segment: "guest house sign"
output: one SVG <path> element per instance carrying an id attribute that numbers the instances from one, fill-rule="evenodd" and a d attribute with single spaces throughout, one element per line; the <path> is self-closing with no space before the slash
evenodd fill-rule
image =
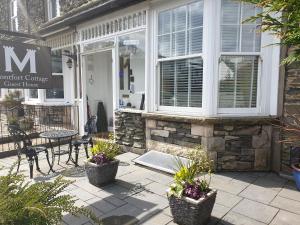
<path id="1" fill-rule="evenodd" d="M 7 88 L 30 89 L 41 89 L 62 88 L 62 83 L 60 78 L 56 76 L 52 76 L 51 61 L 51 53 L 50 48 L 46 47 L 27 44 L 17 42 L 5 41 L 0 40 L 0 88 Z"/>

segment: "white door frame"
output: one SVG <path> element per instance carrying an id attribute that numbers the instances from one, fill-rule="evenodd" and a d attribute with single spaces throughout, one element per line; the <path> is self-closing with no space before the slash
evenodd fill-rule
<path id="1" fill-rule="evenodd" d="M 78 123 L 82 125 L 79 127 L 79 132 L 80 134 L 84 134 L 84 124 L 86 123 L 87 119 L 87 110 L 86 112 L 87 105 L 86 92 L 87 94 L 86 87 L 86 81 L 87 77 L 86 72 L 86 57 L 84 56 L 95 54 L 106 52 L 110 52 L 112 56 L 112 65 L 111 63 L 112 69 L 112 82 L 113 102 L 113 122 L 115 117 L 114 112 L 117 106 L 116 102 L 117 98 L 116 91 L 116 80 L 115 71 L 116 69 L 114 64 L 115 60 L 115 47 L 110 47 L 112 48 L 109 48 L 98 50 L 92 52 L 82 53 L 80 55 L 82 62 L 82 75 L 81 80 L 82 96 L 82 100 L 80 104 L 81 110 L 79 110 L 80 114 L 79 116 L 81 121 L 82 122 Z M 115 124 L 113 124 L 113 129 L 114 131 Z"/>

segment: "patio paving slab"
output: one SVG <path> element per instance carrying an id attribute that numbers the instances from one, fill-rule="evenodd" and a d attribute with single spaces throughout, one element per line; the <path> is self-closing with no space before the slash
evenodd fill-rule
<path id="1" fill-rule="evenodd" d="M 278 195 L 282 197 L 289 198 L 287 199 L 295 200 L 300 202 L 300 191 L 299 191 L 295 188 L 295 184 L 293 182 L 293 186 L 291 185 L 286 186 L 280 191 Z"/>
<path id="2" fill-rule="evenodd" d="M 242 197 L 237 196 L 233 194 L 219 190 L 218 190 L 216 199 L 216 203 L 217 203 L 221 205 L 229 207 L 233 207 L 239 202 L 242 200 Z"/>
<path id="3" fill-rule="evenodd" d="M 272 189 L 270 189 L 255 185 L 251 185 L 249 186 L 239 194 L 239 196 L 244 197 L 248 199 L 254 200 L 265 204 L 269 204 L 275 197 L 278 193 L 279 192 Z"/>
<path id="4" fill-rule="evenodd" d="M 255 225 L 265 225 L 265 223 L 260 222 L 245 216 L 234 212 L 230 212 L 217 224 L 220 225 Z"/>
<path id="5" fill-rule="evenodd" d="M 281 197 L 282 196 L 277 196 L 271 203 L 270 205 L 274 206 L 278 208 L 283 209 L 290 212 L 295 213 L 300 215 L 300 202 L 298 201 L 293 200 Z M 300 221 L 299 222 L 300 224 Z"/>
<path id="6" fill-rule="evenodd" d="M 85 174 L 83 165 L 86 159 L 83 150 L 79 157 L 79 163 L 80 167 L 75 168 L 73 164 L 66 165 L 65 162 L 68 156 L 62 156 L 60 165 L 57 165 L 57 159 L 54 166 L 56 173 L 42 174 L 34 169 L 34 179 L 30 182 L 51 181 L 58 176 L 62 175 L 67 179 L 75 181 L 66 189 L 66 193 L 71 193 L 77 199 L 76 204 L 82 206 L 92 209 L 96 214 L 102 218 L 106 218 L 104 225 L 115 225 L 111 221 L 130 221 L 126 225 L 146 224 L 155 225 L 174 225 L 165 192 L 168 186 L 172 182 L 173 177 L 167 174 L 152 170 L 136 165 L 131 160 L 139 156 L 132 153 L 127 153 L 117 156 L 121 161 L 115 182 L 105 187 L 97 187 L 90 184 Z M 209 225 L 230 225 L 234 224 L 241 225 L 261 225 L 265 224 L 280 225 L 298 225 L 299 217 L 300 192 L 295 189 L 295 184 L 284 179 L 272 173 L 250 172 L 223 172 L 212 175 L 212 187 L 218 190 L 216 202 L 212 214 L 212 218 Z M 63 225 L 89 225 L 93 224 L 88 218 L 82 217 L 74 217 L 70 215 L 65 215 L 62 222 Z M 5 169 L 0 170 L 0 174 L 6 174 L 10 164 L 16 161 L 16 155 L 5 159 L 1 159 L 0 162 L 10 162 L 5 164 Z M 20 173 L 24 174 L 28 178 L 29 173 L 27 160 L 22 161 Z M 44 172 L 49 170 L 45 158 L 40 158 L 40 165 Z"/>
<path id="7" fill-rule="evenodd" d="M 300 223 L 300 215 L 299 215 L 282 210 L 280 210 L 278 214 L 276 216 L 271 223 L 271 225 L 295 225 Z"/>
<path id="8" fill-rule="evenodd" d="M 261 222 L 266 223 L 270 223 L 279 210 L 276 208 L 253 201 L 251 200 L 245 199 L 240 202 L 239 204 L 232 209 L 232 211 L 248 217 Z"/>

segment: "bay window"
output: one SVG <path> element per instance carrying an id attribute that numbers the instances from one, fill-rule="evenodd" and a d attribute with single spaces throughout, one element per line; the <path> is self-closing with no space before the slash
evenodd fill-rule
<path id="1" fill-rule="evenodd" d="M 258 83 L 260 68 L 261 34 L 258 30 L 261 21 L 249 22 L 244 22 L 246 19 L 259 13 L 261 9 L 256 7 L 252 4 L 244 3 L 238 1 L 226 0 L 222 0 L 221 7 L 221 33 L 220 48 L 221 48 L 219 64 L 219 79 L 218 102 L 218 108 L 257 108 L 257 99 Z"/>
<path id="2" fill-rule="evenodd" d="M 163 107 L 191 107 L 202 108 L 202 90 L 203 70 L 202 47 L 203 19 L 203 1 L 198 1 L 188 4 L 160 12 L 158 16 L 158 34 L 157 39 L 158 43 L 159 81 L 159 105 Z"/>

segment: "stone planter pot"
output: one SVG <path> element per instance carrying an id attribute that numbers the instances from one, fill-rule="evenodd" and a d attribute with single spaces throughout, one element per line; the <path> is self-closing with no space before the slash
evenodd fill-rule
<path id="1" fill-rule="evenodd" d="M 211 190 L 207 195 L 207 197 L 196 200 L 189 198 L 185 197 L 179 198 L 172 196 L 168 197 L 170 207 L 172 215 L 173 215 L 174 222 L 180 225 L 204 225 L 208 223 L 210 219 L 212 210 L 215 202 L 217 191 L 215 190 Z"/>
<path id="2" fill-rule="evenodd" d="M 293 175 L 296 185 L 297 188 L 300 192 L 300 167 L 299 169 L 296 165 L 292 165 L 293 171 Z"/>
<path id="3" fill-rule="evenodd" d="M 112 182 L 115 180 L 115 177 L 117 173 L 119 162 L 119 160 L 115 160 L 108 163 L 102 165 L 98 165 L 94 163 L 92 163 L 88 161 L 85 162 L 85 167 L 86 173 L 88 177 L 90 183 L 96 186 L 102 186 Z"/>

